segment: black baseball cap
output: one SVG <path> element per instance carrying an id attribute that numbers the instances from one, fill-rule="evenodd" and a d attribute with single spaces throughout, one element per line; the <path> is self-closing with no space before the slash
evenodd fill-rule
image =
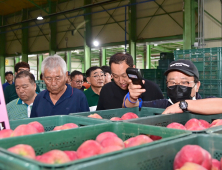
<path id="1" fill-rule="evenodd" d="M 13 75 L 13 72 L 11 71 L 7 71 L 6 73 L 5 71 L 5 76 L 7 76 L 9 74 Z"/>
<path id="2" fill-rule="evenodd" d="M 167 70 L 164 74 L 167 76 L 168 73 L 172 71 L 179 71 L 185 74 L 190 76 L 194 76 L 198 78 L 199 80 L 199 73 L 197 68 L 193 63 L 192 61 L 183 59 L 179 59 L 179 60 L 174 61 L 170 63 Z"/>

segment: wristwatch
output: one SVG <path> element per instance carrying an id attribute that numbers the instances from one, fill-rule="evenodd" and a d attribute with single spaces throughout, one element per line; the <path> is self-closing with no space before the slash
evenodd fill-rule
<path id="1" fill-rule="evenodd" d="M 180 101 L 179 106 L 181 110 L 186 111 L 187 111 L 188 105 L 188 103 L 184 100 L 182 101 Z"/>

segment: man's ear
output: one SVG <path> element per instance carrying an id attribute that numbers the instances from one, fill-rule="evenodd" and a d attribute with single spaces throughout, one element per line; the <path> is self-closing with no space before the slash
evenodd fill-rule
<path id="1" fill-rule="evenodd" d="M 136 68 L 135 64 L 134 66 L 133 64 L 133 68 Z"/>
<path id="2" fill-rule="evenodd" d="M 197 93 L 199 90 L 199 88 L 201 84 L 199 80 L 198 83 L 197 82 L 195 86 L 197 86 L 195 88 L 197 89 L 195 89 Z"/>
<path id="3" fill-rule="evenodd" d="M 90 78 L 88 76 L 86 79 L 89 84 L 91 84 Z"/>

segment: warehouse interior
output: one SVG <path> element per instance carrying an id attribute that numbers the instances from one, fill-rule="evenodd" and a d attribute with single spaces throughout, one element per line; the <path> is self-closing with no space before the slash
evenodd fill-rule
<path id="1" fill-rule="evenodd" d="M 41 72 L 41 64 L 44 58 L 50 55 L 58 54 L 64 58 L 67 64 L 68 71 L 78 70 L 84 73 L 91 66 L 96 66 L 108 65 L 109 57 L 118 52 L 129 52 L 133 57 L 134 63 L 138 69 L 157 69 L 161 52 L 172 53 L 190 49 L 221 47 L 221 2 L 218 0 L 207 0 L 203 1 L 193 0 L 180 0 L 176 1 L 172 0 L 109 0 L 105 1 L 101 0 L 25 0 L 18 1 L 8 0 L 1 0 L 0 37 L 1 42 L 0 53 L 0 70 L 1 81 L 5 82 L 4 75 L 5 71 L 10 71 L 14 72 L 14 66 L 17 62 L 22 61 L 28 62 L 31 67 L 31 71 L 39 81 Z M 36 19 L 40 16 L 44 18 L 41 20 Z"/>

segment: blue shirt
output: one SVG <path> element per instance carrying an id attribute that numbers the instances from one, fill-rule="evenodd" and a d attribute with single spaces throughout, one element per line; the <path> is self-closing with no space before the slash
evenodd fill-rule
<path id="1" fill-rule="evenodd" d="M 89 109 L 88 103 L 86 97 L 83 92 L 75 88 L 72 88 L 70 85 L 66 84 L 67 88 L 65 92 L 56 103 L 55 105 L 53 104 L 49 95 L 49 91 L 47 90 L 40 92 L 36 97 L 34 101 L 31 113 L 31 118 L 34 117 L 53 116 L 54 115 L 67 115 L 71 113 L 81 112 L 85 112 L 90 110 Z"/>
<path id="2" fill-rule="evenodd" d="M 12 85 L 7 82 L 2 85 L 3 87 L 3 92 L 4 90 L 7 86 Z M 14 84 L 14 83 L 15 82 L 11 83 Z"/>

